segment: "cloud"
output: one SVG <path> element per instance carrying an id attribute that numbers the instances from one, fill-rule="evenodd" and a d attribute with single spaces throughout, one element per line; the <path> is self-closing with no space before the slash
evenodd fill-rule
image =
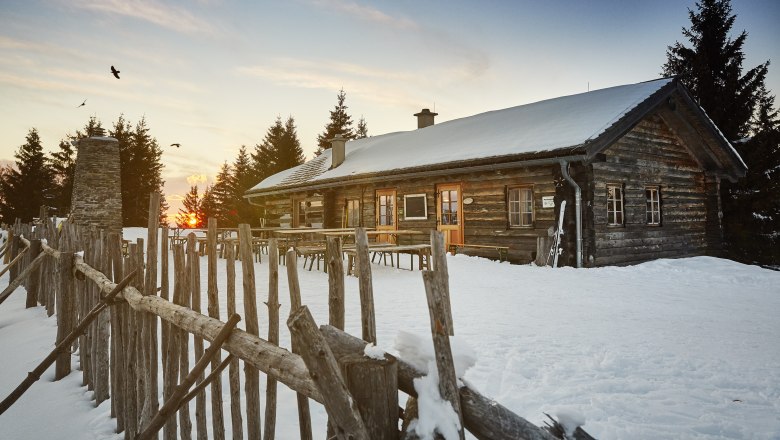
<path id="1" fill-rule="evenodd" d="M 415 30 L 420 29 L 420 26 L 412 20 L 404 17 L 393 17 L 375 8 L 343 0 L 313 0 L 311 4 L 333 11 L 337 11 L 361 20 L 367 21 L 399 29 L 410 30 Z"/>
<path id="2" fill-rule="evenodd" d="M 182 33 L 189 34 L 216 34 L 214 27 L 209 23 L 197 17 L 184 8 L 168 6 L 154 0 L 138 0 L 134 1 L 120 0 L 75 0 L 72 5 L 81 8 L 103 13 L 109 15 L 125 16 L 147 21 L 158 26 Z"/>
<path id="3" fill-rule="evenodd" d="M 197 185 L 201 183 L 207 183 L 208 181 L 208 177 L 204 174 L 195 174 L 188 176 L 186 179 L 189 185 L 193 186 Z"/>

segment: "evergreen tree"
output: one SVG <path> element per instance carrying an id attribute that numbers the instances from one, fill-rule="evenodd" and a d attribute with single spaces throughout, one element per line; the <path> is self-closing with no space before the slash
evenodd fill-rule
<path id="1" fill-rule="evenodd" d="M 667 61 L 663 67 L 663 75 L 677 75 L 746 162 L 748 175 L 735 184 L 724 180 L 721 186 L 724 234 L 727 256 L 750 263 L 756 262 L 779 263 L 768 237 L 777 237 L 778 228 L 772 219 L 773 206 L 780 204 L 780 193 L 768 189 L 777 184 L 777 156 L 776 137 L 777 116 L 773 109 L 774 100 L 765 89 L 765 77 L 768 70 L 768 61 L 743 73 L 743 47 L 748 34 L 743 30 L 733 41 L 729 36 L 735 20 L 729 0 L 702 0 L 696 3 L 697 11 L 688 10 L 692 26 L 682 32 L 692 45 L 688 47 L 679 42 L 667 49 Z M 755 135 L 749 140 L 742 139 L 751 134 Z"/>
<path id="2" fill-rule="evenodd" d="M 304 153 L 297 135 L 297 130 L 293 116 L 289 116 L 285 124 L 281 143 L 279 147 L 275 167 L 274 174 L 301 164 L 305 161 Z"/>
<path id="3" fill-rule="evenodd" d="M 256 174 L 252 168 L 251 158 L 246 150 L 246 146 L 242 145 L 232 167 L 233 173 L 230 181 L 231 205 L 231 212 L 235 210 L 237 223 L 246 223 L 256 225 L 259 218 L 255 209 L 243 196 L 246 191 L 256 184 Z"/>
<path id="4" fill-rule="evenodd" d="M 252 168 L 253 169 L 255 184 L 276 173 L 280 147 L 283 141 L 285 130 L 281 117 L 277 117 L 273 125 L 269 127 L 261 144 L 255 146 L 255 150 L 252 154 Z"/>
<path id="5" fill-rule="evenodd" d="M 162 151 L 155 138 L 151 137 L 144 117 L 136 124 L 135 129 L 131 129 L 131 125 L 121 114 L 110 134 L 119 141 L 120 150 L 123 222 L 123 226 L 146 226 L 148 222 L 149 197 L 151 192 L 159 192 L 161 196 L 160 217 L 164 219 L 168 206 L 163 193 L 162 166 L 161 160 Z"/>
<path id="6" fill-rule="evenodd" d="M 366 122 L 363 116 L 362 115 L 360 119 L 358 122 L 355 134 L 355 139 L 360 139 L 369 137 L 368 136 L 368 131 Z"/>
<path id="7" fill-rule="evenodd" d="M 780 119 L 774 104 L 775 97 L 762 88 L 759 99 L 758 108 L 752 126 L 755 135 L 747 140 L 736 142 L 734 146 L 749 167 L 746 176 L 735 184 L 726 184 L 727 194 L 723 204 L 725 236 L 730 256 L 744 262 L 776 265 L 780 263 L 780 195 L 780 127 Z"/>
<path id="8" fill-rule="evenodd" d="M 75 172 L 75 151 L 70 141 L 66 140 L 61 140 L 58 146 L 59 150 L 50 154 L 49 162 L 53 172 L 55 188 L 55 195 L 53 199 L 48 202 L 56 209 L 59 215 L 67 214 L 70 210 Z"/>
<path id="9" fill-rule="evenodd" d="M 238 223 L 237 220 L 237 212 L 232 212 L 233 208 L 232 197 L 232 169 L 228 163 L 224 162 L 219 171 L 216 177 L 215 182 L 211 189 L 211 193 L 214 201 L 215 209 L 215 215 L 220 225 L 227 227 L 236 227 Z"/>
<path id="10" fill-rule="evenodd" d="M 202 221 L 202 227 L 207 227 L 209 218 L 215 218 L 219 221 L 219 217 L 217 213 L 218 208 L 216 204 L 216 200 L 213 191 L 214 185 L 208 185 L 204 191 L 200 201 L 198 212 L 198 216 Z"/>
<path id="11" fill-rule="evenodd" d="M 742 66 L 744 59 L 743 46 L 748 34 L 743 30 L 736 39 L 732 40 L 730 34 L 735 20 L 729 0 L 702 0 L 696 3 L 697 11 L 688 10 L 691 28 L 683 28 L 683 34 L 691 44 L 691 48 L 679 42 L 667 48 L 667 61 L 663 67 L 663 75 L 668 76 L 678 76 L 696 98 L 710 117 L 729 140 L 736 140 L 746 136 L 750 127 L 750 119 L 756 107 L 758 94 L 764 82 L 769 62 L 757 66 L 742 74 Z"/>
<path id="12" fill-rule="evenodd" d="M 315 154 L 319 155 L 325 150 L 331 148 L 329 140 L 334 138 L 337 134 L 341 134 L 345 139 L 354 139 L 355 135 L 353 131 L 351 116 L 346 111 L 348 107 L 345 104 L 345 91 L 341 89 L 337 97 L 337 104 L 334 109 L 330 113 L 330 121 L 326 124 L 324 132 L 317 137 L 318 145 L 318 149 Z"/>
<path id="13" fill-rule="evenodd" d="M 197 185 L 193 185 L 185 197 L 182 203 L 183 207 L 179 209 L 179 211 L 175 219 L 176 223 L 179 228 L 200 228 L 203 223 L 200 210 L 200 200 Z"/>
<path id="14" fill-rule="evenodd" d="M 37 129 L 31 128 L 27 134 L 25 144 L 21 145 L 15 154 L 16 162 L 16 169 L 10 168 L 4 173 L 4 177 L 0 182 L 0 193 L 4 194 L 0 210 L 0 216 L 5 223 L 12 223 L 16 218 L 20 218 L 23 222 L 29 222 L 40 213 L 40 207 L 49 201 L 44 197 L 54 191 L 54 180 L 53 173 L 45 157 Z"/>

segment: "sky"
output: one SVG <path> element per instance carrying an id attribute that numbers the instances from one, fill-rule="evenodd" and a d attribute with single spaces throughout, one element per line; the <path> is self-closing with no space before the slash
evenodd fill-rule
<path id="1" fill-rule="evenodd" d="M 46 151 L 55 151 L 60 140 L 82 128 L 93 115 L 109 129 L 121 114 L 135 125 L 142 117 L 163 149 L 165 193 L 174 215 L 191 184 L 212 184 L 222 162 L 232 162 L 243 144 L 251 151 L 278 117 L 295 117 L 298 135 L 307 158 L 311 158 L 341 89 L 346 92 L 346 104 L 354 122 L 364 116 L 370 135 L 416 129 L 415 113 L 426 107 L 438 113 L 436 123 L 489 111 L 591 90 L 658 78 L 670 44 L 683 40 L 682 27 L 689 27 L 688 8 L 696 8 L 693 0 L 510 1 L 437 1 L 402 0 L 363 2 L 342 0 L 235 1 L 215 0 L 171 1 L 155 0 L 1 0 L 0 5 L 0 163 L 11 160 L 31 128 L 37 128 Z M 745 68 L 751 68 L 768 60 L 780 63 L 780 3 L 775 0 L 733 0 L 734 33 L 747 29 Z M 780 90 L 780 66 L 770 65 L 767 85 L 776 95 Z M 119 81 L 109 73 L 112 65 L 121 71 Z"/>

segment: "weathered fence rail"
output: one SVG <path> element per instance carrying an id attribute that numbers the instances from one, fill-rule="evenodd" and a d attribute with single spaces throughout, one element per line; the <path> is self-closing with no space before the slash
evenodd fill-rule
<path id="1" fill-rule="evenodd" d="M 344 333 L 344 269 L 338 240 L 329 240 L 325 263 L 329 268 L 329 325 L 318 328 L 300 299 L 295 254 L 286 254 L 291 300 L 290 320 L 292 351 L 279 346 L 278 260 L 272 251 L 269 261 L 268 297 L 269 323 L 268 341 L 259 336 L 256 292 L 250 228 L 241 227 L 239 251 L 242 266 L 245 331 L 234 327 L 240 318 L 236 314 L 236 279 L 234 247 L 226 247 L 224 256 L 228 321 L 220 321 L 217 285 L 216 221 L 209 220 L 207 295 L 208 315 L 200 313 L 200 257 L 192 235 L 186 245 L 179 243 L 172 245 L 173 289 L 169 292 L 169 280 L 167 230 L 151 220 L 144 259 L 144 239 L 131 243 L 123 255 L 121 236 L 64 224 L 60 229 L 46 219 L 34 227 L 17 223 L 10 230 L 6 256 L 12 279 L 0 298 L 0 303 L 23 284 L 28 292 L 28 306 L 43 305 L 57 315 L 56 379 L 66 376 L 71 370 L 71 339 L 80 322 L 87 329 L 77 342 L 84 383 L 95 392 L 96 403 L 111 397 L 111 413 L 117 420 L 117 429 L 129 439 L 156 438 L 161 428 L 164 439 L 190 439 L 225 438 L 221 371 L 227 367 L 231 433 L 234 439 L 273 439 L 276 434 L 276 384 L 283 384 L 298 394 L 300 438 L 313 437 L 307 399 L 324 404 L 329 413 L 328 438 L 416 438 L 410 433 L 398 432 L 397 391 L 416 397 L 412 381 L 423 374 L 402 360 L 386 355 L 386 361 L 362 362 L 364 346 L 376 339 L 370 269 L 363 230 L 357 233 L 363 336 L 359 339 Z M 435 233 L 431 239 L 443 255 L 433 257 L 438 271 L 423 272 L 431 309 L 431 324 L 437 343 L 437 352 L 443 393 L 459 411 L 463 427 L 479 439 L 550 439 L 550 434 L 466 386 L 456 387 L 447 338 L 453 333 L 443 247 Z M 265 426 L 261 424 L 259 372 L 267 375 Z M 375 399 L 354 399 L 351 394 L 367 386 L 386 389 Z M 244 363 L 245 379 L 242 397 L 238 362 Z M 192 423 L 188 402 L 194 398 L 196 424 Z M 153 197 L 149 218 L 159 219 Z M 196 365 L 190 370 L 190 346 L 194 347 Z M 96 309 L 94 322 L 88 326 L 83 321 Z M 210 387 L 211 405 L 206 407 L 205 389 Z M 157 373 L 162 375 L 162 390 L 158 390 Z M 377 416 L 386 418 L 380 430 Z M 207 412 L 213 424 L 206 427 Z M 229 354 L 223 362 L 220 350 Z M 212 372 L 204 376 L 208 363 Z M 117 300 L 105 300 L 112 293 Z M 212 345 L 205 351 L 204 340 Z M 243 397 L 247 408 L 241 412 Z M 125 277 L 127 286 L 118 284 Z"/>

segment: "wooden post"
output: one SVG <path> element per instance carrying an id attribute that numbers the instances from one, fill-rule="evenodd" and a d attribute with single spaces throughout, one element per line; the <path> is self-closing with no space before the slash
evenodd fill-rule
<path id="1" fill-rule="evenodd" d="M 166 300 L 171 300 L 169 281 L 169 247 L 168 228 L 166 224 L 161 227 L 160 249 L 161 255 L 160 264 L 161 268 L 160 273 L 160 297 Z M 163 320 L 161 323 L 161 348 L 160 352 L 163 366 L 163 375 L 168 369 L 168 345 L 169 341 L 170 325 Z M 165 384 L 165 377 L 163 381 Z"/>
<path id="2" fill-rule="evenodd" d="M 173 325 L 171 325 L 172 338 L 171 343 L 171 364 L 178 364 L 175 368 L 176 375 L 171 375 L 172 386 L 170 390 L 171 394 L 181 379 L 183 379 L 189 370 L 189 334 Z M 189 309 L 190 299 L 190 268 L 193 263 L 188 254 L 185 263 L 184 254 L 184 246 L 177 243 L 174 247 L 174 265 L 180 258 L 182 264 L 175 268 L 175 278 L 177 282 L 174 293 L 174 303 Z M 192 424 L 189 410 L 189 406 L 185 405 L 179 409 L 179 421 L 180 439 L 187 440 L 192 440 Z"/>
<path id="3" fill-rule="evenodd" d="M 9 284 L 15 280 L 19 273 L 19 267 L 15 264 L 23 258 L 23 255 L 20 255 L 20 238 L 18 232 L 18 227 L 13 229 L 14 232 L 11 238 L 11 246 L 9 255 L 11 262 L 8 267 L 10 268 L 9 279 Z M 21 252 L 26 252 L 27 248 L 26 248 Z"/>
<path id="4" fill-rule="evenodd" d="M 361 354 L 355 354 L 339 359 L 345 383 L 352 397 L 355 401 L 370 438 L 374 440 L 398 440 L 398 398 L 397 363 L 395 358 L 387 354 L 383 360 L 369 358 Z"/>
<path id="5" fill-rule="evenodd" d="M 126 361 L 126 342 L 127 338 L 123 324 L 126 319 L 128 306 L 123 303 L 109 309 L 110 315 L 111 339 L 111 363 L 110 368 L 112 395 L 112 401 L 117 422 L 117 433 L 125 430 L 126 411 L 125 407 L 126 397 L 123 374 Z M 113 281 L 116 282 L 124 278 L 122 255 L 122 236 L 116 232 L 108 233 L 108 252 L 113 274 Z"/>
<path id="6" fill-rule="evenodd" d="M 96 406 L 98 406 L 110 397 L 110 377 L 109 373 L 110 365 L 110 341 L 109 337 L 110 333 L 110 320 L 109 311 L 104 309 L 98 315 L 94 326 L 95 330 L 94 347 L 95 345 L 94 362 L 94 374 Z M 108 272 L 106 266 L 106 262 L 103 258 L 103 253 L 102 240 L 96 237 L 94 241 L 92 259 L 94 268 L 104 273 Z M 99 301 L 100 294 L 94 284 L 92 289 L 95 299 Z"/>
<path id="7" fill-rule="evenodd" d="M 432 230 L 430 235 L 431 245 L 431 250 L 433 265 L 433 269 L 441 281 L 439 282 L 443 287 L 442 295 L 444 317 L 446 326 L 450 336 L 454 335 L 454 328 L 449 291 L 449 280 L 447 262 L 446 256 L 447 250 L 445 249 L 443 233 L 436 230 Z"/>
<path id="8" fill-rule="evenodd" d="M 208 231 L 207 235 L 208 239 L 207 249 L 208 269 L 207 289 L 208 303 L 208 316 L 219 320 L 220 316 L 217 282 L 217 273 L 218 269 L 217 264 L 217 220 L 214 218 L 208 218 Z M 214 440 L 225 440 L 221 377 L 217 377 L 211 383 L 212 436 Z M 215 371 L 222 363 L 220 351 L 217 351 L 212 358 L 211 367 L 211 371 Z"/>
<path id="9" fill-rule="evenodd" d="M 75 311 L 73 283 L 74 284 L 73 253 L 67 252 L 61 252 L 59 260 L 59 287 L 57 319 L 57 344 L 59 344 L 71 333 L 75 323 Z M 70 350 L 63 350 L 57 358 L 55 370 L 55 380 L 59 380 L 67 376 L 71 371 L 71 355 Z"/>
<path id="10" fill-rule="evenodd" d="M 27 277 L 27 294 L 25 307 L 28 308 L 36 307 L 38 303 L 37 301 L 40 276 L 39 265 L 33 266 L 31 265 L 33 268 Z M 37 256 L 41 254 L 41 243 L 40 239 L 34 239 L 30 241 L 30 250 L 28 253 L 30 258 L 34 261 Z"/>
<path id="11" fill-rule="evenodd" d="M 358 268 L 360 300 L 361 304 L 362 339 L 368 342 L 376 343 L 376 328 L 374 307 L 372 279 L 368 246 L 368 238 L 364 228 L 356 228 L 356 264 Z"/>
<path id="12" fill-rule="evenodd" d="M 541 267 L 547 265 L 547 258 L 550 252 L 551 242 L 550 238 L 546 236 L 537 237 L 537 246 L 535 264 Z"/>
<path id="13" fill-rule="evenodd" d="M 24 248 L 23 250 L 16 255 L 11 262 L 0 271 L 0 276 L 4 275 L 8 271 L 10 271 L 9 278 L 9 283 L 13 281 L 16 277 L 15 273 L 19 273 L 15 269 L 16 265 L 21 262 L 25 253 L 27 252 L 28 248 Z M 19 237 L 14 237 L 14 240 L 19 241 Z"/>
<path id="14" fill-rule="evenodd" d="M 250 225 L 242 223 L 239 227 L 239 244 L 243 275 L 243 284 L 245 327 L 247 332 L 255 336 L 259 336 L 258 316 L 256 306 L 256 292 L 252 245 L 252 237 Z M 259 388 L 259 371 L 245 363 L 245 385 L 247 420 L 247 435 L 249 439 L 261 439 L 261 422 Z"/>
<path id="15" fill-rule="evenodd" d="M 147 440 L 156 437 L 157 432 L 162 428 L 168 418 L 172 416 L 186 396 L 188 389 L 195 383 L 196 379 L 202 375 L 214 354 L 218 352 L 224 342 L 240 319 L 239 315 L 235 314 L 231 316 L 209 348 L 198 360 L 192 370 L 179 385 L 174 392 L 172 397 L 167 401 L 163 405 L 145 429 L 138 437 L 139 440 Z"/>
<path id="16" fill-rule="evenodd" d="M 166 402 L 170 400 L 174 391 L 178 385 L 179 371 L 179 336 L 180 330 L 173 326 L 168 325 L 167 335 L 168 341 L 165 345 L 166 352 L 163 358 L 168 360 L 165 363 L 165 370 L 163 382 L 163 401 Z M 185 254 L 182 244 L 176 244 L 173 249 L 174 261 L 174 271 L 175 275 L 174 280 L 173 303 L 181 305 L 184 302 L 182 298 L 187 290 L 186 276 L 183 276 L 185 265 Z M 169 417 L 164 428 L 164 436 L 165 440 L 177 440 L 177 426 L 176 417 Z"/>
<path id="17" fill-rule="evenodd" d="M 328 268 L 329 284 L 329 324 L 335 327 L 343 330 L 345 323 L 345 291 L 344 276 L 343 259 L 340 239 L 336 237 L 328 237 L 326 243 L 326 264 Z"/>
<path id="18" fill-rule="evenodd" d="M 449 331 L 446 326 L 446 306 L 444 291 L 445 287 L 442 283 L 442 278 L 431 271 L 422 271 L 428 301 L 429 311 L 437 368 L 439 375 L 439 389 L 442 399 L 450 402 L 458 417 L 459 421 L 458 433 L 461 440 L 465 439 L 463 427 L 463 420 L 457 384 L 457 380 L 452 355 L 449 338 Z"/>
<path id="19" fill-rule="evenodd" d="M 144 324 L 143 331 L 143 339 L 146 353 L 145 360 L 149 376 L 146 381 L 147 404 L 144 409 L 142 426 L 146 426 L 159 408 L 158 391 L 158 374 L 159 366 L 157 318 L 154 314 L 144 313 L 142 320 Z M 152 192 L 149 196 L 147 235 L 146 268 L 144 280 L 144 296 L 157 296 L 157 285 L 159 241 L 160 193 Z"/>
<path id="20" fill-rule="evenodd" d="M 189 233 L 187 237 L 187 251 L 189 266 L 189 285 L 191 297 L 191 302 L 190 307 L 197 313 L 201 313 L 200 261 L 197 246 L 197 241 L 194 233 Z M 196 434 L 198 440 L 207 440 L 208 434 L 206 420 L 206 411 L 205 392 L 201 392 L 196 398 L 196 410 L 195 414 L 196 426 Z M 203 338 L 196 336 L 194 338 L 194 353 L 195 359 L 199 359 L 203 356 L 204 350 Z M 202 371 L 197 378 L 197 383 L 201 383 L 206 376 Z M 182 373 L 188 370 L 182 369 Z"/>
<path id="21" fill-rule="evenodd" d="M 285 256 L 289 290 L 290 292 L 290 317 L 294 311 L 301 307 L 301 295 L 297 269 L 297 256 L 294 249 L 289 249 Z M 297 401 L 298 407 L 300 436 L 301 440 L 312 440 L 311 418 L 308 398 L 301 393 L 297 393 Z M 296 354 L 299 354 L 298 343 L 295 334 L 291 334 L 291 351 Z"/>
<path id="22" fill-rule="evenodd" d="M 349 393 L 336 361 L 328 345 L 320 333 L 307 307 L 303 306 L 297 308 L 288 319 L 287 324 L 293 336 L 299 345 L 299 350 L 312 378 L 320 391 L 334 431 L 338 439 L 367 440 L 371 438 L 361 417 L 355 401 Z"/>
<path id="23" fill-rule="evenodd" d="M 280 306 L 278 288 L 279 275 L 278 258 L 278 252 L 269 251 L 268 265 L 269 277 L 269 293 L 267 303 L 269 320 L 268 337 L 268 342 L 275 345 L 279 346 L 279 310 Z M 267 376 L 266 393 L 266 404 L 264 434 L 265 440 L 274 440 L 275 435 L 277 396 L 277 382 L 272 376 Z M 269 249 L 277 249 L 276 239 L 270 239 L 268 243 Z"/>
<path id="24" fill-rule="evenodd" d="M 231 421 L 233 440 L 243 440 L 243 423 L 241 409 L 240 368 L 238 357 L 231 360 L 229 368 L 229 381 L 231 408 Z M 225 249 L 226 266 L 227 310 L 227 314 L 232 315 L 236 313 L 235 266 L 235 247 L 231 245 Z"/>

